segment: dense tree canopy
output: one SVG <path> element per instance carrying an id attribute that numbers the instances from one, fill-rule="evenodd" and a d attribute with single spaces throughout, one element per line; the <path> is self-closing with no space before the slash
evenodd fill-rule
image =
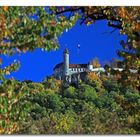
<path id="1" fill-rule="evenodd" d="M 127 41 L 120 41 L 123 49 L 117 51 L 118 55 L 123 58 L 123 61 L 117 63 L 118 67 L 123 67 L 123 72 L 113 71 L 114 74 L 119 73 L 119 82 L 122 82 L 125 86 L 123 87 L 113 81 L 111 81 L 104 76 L 99 78 L 95 73 L 88 73 L 86 83 L 80 83 L 79 88 L 71 87 L 73 86 L 65 87 L 61 87 L 62 85 L 61 81 L 56 80 L 52 78 L 47 78 L 42 83 L 20 82 L 13 79 L 9 80 L 4 79 L 4 75 L 10 73 L 10 71 L 16 71 L 19 65 L 18 60 L 8 66 L 3 67 L 3 61 L 0 57 L 0 134 L 24 133 L 35 134 L 41 134 L 45 133 L 52 134 L 111 134 L 111 133 L 118 134 L 132 134 L 139 133 L 139 126 L 140 119 L 139 114 L 140 98 L 137 89 L 140 89 L 140 11 L 140 7 L 110 7 L 106 6 L 90 7 L 75 7 L 71 6 L 67 7 L 9 7 L 5 6 L 0 8 L 0 55 L 12 55 L 16 53 L 26 53 L 26 51 L 32 51 L 37 48 L 40 48 L 46 51 L 59 48 L 57 37 L 61 35 L 64 30 L 68 30 L 75 24 L 77 20 L 80 20 L 80 24 L 84 24 L 88 25 L 93 24 L 98 20 L 107 20 L 108 26 L 115 28 L 111 33 L 118 29 L 120 33 L 127 35 Z M 108 71 L 112 72 L 111 67 L 106 67 Z M 131 69 L 136 71 L 136 73 L 130 73 Z M 132 85 L 134 89 L 130 89 Z M 130 88 L 126 88 L 127 85 Z"/>
<path id="2" fill-rule="evenodd" d="M 78 87 L 72 86 L 70 85 L 67 87 L 61 84 L 59 89 L 55 90 L 55 86 L 51 87 L 46 87 L 47 84 L 50 84 L 50 81 L 45 81 L 41 83 L 24 82 L 20 82 L 13 80 L 6 80 L 8 85 L 7 89 L 3 89 L 3 92 L 9 91 L 9 94 L 1 94 L 0 100 L 5 99 L 0 105 L 2 106 L 4 102 L 9 102 L 5 108 L 1 108 L 1 113 L 0 134 L 139 134 L 140 132 L 140 109 L 139 111 L 140 103 L 140 96 L 139 92 L 131 87 L 124 88 L 121 84 L 119 84 L 114 80 L 102 80 L 101 86 L 95 85 L 94 83 L 98 82 L 98 78 L 89 82 L 87 78 L 87 81 L 79 83 Z M 16 85 L 10 91 L 10 84 Z M 57 84 L 57 81 L 54 81 L 52 77 L 52 84 Z M 13 107 L 9 106 L 12 102 Z M 15 101 L 14 95 L 16 95 L 16 99 Z M 10 102 L 6 100 L 9 98 Z"/>

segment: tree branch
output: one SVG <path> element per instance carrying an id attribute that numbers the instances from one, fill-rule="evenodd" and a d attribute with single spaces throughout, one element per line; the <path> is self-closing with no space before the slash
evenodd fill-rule
<path id="1" fill-rule="evenodd" d="M 83 24 L 86 19 L 91 18 L 93 20 L 98 20 L 105 19 L 105 17 L 101 16 L 96 17 L 95 15 L 101 14 L 99 13 L 93 13 L 88 15 L 83 19 L 82 20 L 80 23 L 80 25 Z"/>
<path id="2" fill-rule="evenodd" d="M 113 27 L 119 29 L 123 29 L 121 25 L 122 24 L 116 24 L 118 25 L 114 24 L 113 24 L 109 22 L 108 22 L 108 26 Z"/>
<path id="3" fill-rule="evenodd" d="M 59 12 L 56 11 L 56 15 L 59 15 L 63 13 L 70 12 L 78 11 L 83 9 L 83 7 L 77 7 L 79 8 L 71 9 L 73 8 L 63 10 Z"/>
<path id="4" fill-rule="evenodd" d="M 113 29 L 112 31 L 108 32 L 101 33 L 103 34 L 107 34 L 107 33 L 111 34 L 117 30 L 117 28 Z"/>

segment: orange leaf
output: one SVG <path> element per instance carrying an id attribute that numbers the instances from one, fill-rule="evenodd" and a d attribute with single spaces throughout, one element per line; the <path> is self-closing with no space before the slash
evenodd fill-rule
<path id="1" fill-rule="evenodd" d="M 4 8 L 4 11 L 6 11 L 8 10 L 8 6 L 4 6 L 3 10 Z"/>
<path id="2" fill-rule="evenodd" d="M 22 50 L 25 54 L 26 52 L 26 48 L 23 48 Z"/>

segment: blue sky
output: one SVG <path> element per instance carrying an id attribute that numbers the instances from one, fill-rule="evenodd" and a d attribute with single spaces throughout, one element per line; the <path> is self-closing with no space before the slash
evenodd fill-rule
<path id="1" fill-rule="evenodd" d="M 4 65 L 8 65 L 10 63 L 15 59 L 19 60 L 21 63 L 21 65 L 18 71 L 10 74 L 10 77 L 14 77 L 16 79 L 21 81 L 24 80 L 31 80 L 35 82 L 41 82 L 45 77 L 46 76 L 50 75 L 53 73 L 53 69 L 55 65 L 63 61 L 63 51 L 66 46 L 69 50 L 70 54 L 70 63 L 87 63 L 93 58 L 98 57 L 102 65 L 107 61 L 111 60 L 113 58 L 117 58 L 116 51 L 117 49 L 121 49 L 121 47 L 119 43 L 122 39 L 126 40 L 126 36 L 119 35 L 119 31 L 117 30 L 113 33 L 112 34 L 108 33 L 105 33 L 113 30 L 113 28 L 107 26 L 107 25 L 106 21 L 99 21 L 94 24 L 90 26 L 83 25 L 79 25 L 79 23 L 72 27 L 68 32 L 64 32 L 61 37 L 59 37 L 60 48 L 56 51 L 46 52 L 44 52 L 39 49 L 37 49 L 33 52 L 27 52 L 26 54 L 16 55 L 9 57 L 5 56 L 3 57 L 3 61 Z M 77 47 L 78 44 L 80 44 L 80 49 L 78 54 Z"/>

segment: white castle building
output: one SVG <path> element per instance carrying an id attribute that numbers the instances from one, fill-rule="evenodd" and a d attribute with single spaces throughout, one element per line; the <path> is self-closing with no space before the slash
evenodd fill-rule
<path id="1" fill-rule="evenodd" d="M 72 82 L 76 82 L 80 79 L 81 79 L 82 74 L 84 74 L 86 72 L 96 72 L 97 75 L 100 75 L 101 72 L 105 72 L 105 69 L 103 67 L 97 68 L 93 68 L 93 66 L 90 62 L 86 64 L 69 64 L 69 52 L 67 48 L 65 48 L 63 54 L 63 62 L 56 65 L 53 70 L 54 71 L 53 74 L 54 78 L 61 80 L 63 80 L 70 83 Z M 120 68 L 114 68 L 112 69 L 121 71 L 124 69 Z M 138 71 L 136 70 L 134 70 L 130 69 L 130 72 L 135 73 Z"/>
<path id="2" fill-rule="evenodd" d="M 65 49 L 63 53 L 63 62 L 56 65 L 53 70 L 54 70 L 53 75 L 56 79 L 62 80 L 66 80 L 67 82 L 76 81 L 80 78 L 80 74 L 84 72 L 86 72 L 93 71 L 98 73 L 106 71 L 104 70 L 105 69 L 101 67 L 99 68 L 93 68 L 93 66 L 90 62 L 87 64 L 69 64 L 69 53 L 68 49 Z"/>

